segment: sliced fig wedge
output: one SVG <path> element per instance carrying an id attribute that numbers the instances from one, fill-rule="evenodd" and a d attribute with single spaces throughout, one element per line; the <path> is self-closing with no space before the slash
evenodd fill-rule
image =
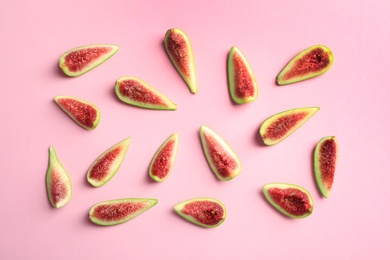
<path id="1" fill-rule="evenodd" d="M 237 47 L 233 46 L 229 52 L 228 61 L 228 79 L 230 95 L 232 99 L 235 103 L 240 104 L 251 102 L 257 99 L 258 89 L 254 75 L 250 66 L 245 57 Z"/>
<path id="2" fill-rule="evenodd" d="M 177 133 L 174 133 L 165 140 L 163 144 L 159 147 L 152 160 L 149 167 L 149 175 L 154 181 L 161 182 L 167 179 L 171 172 L 174 162 L 176 155 L 178 143 L 179 138 Z"/>
<path id="3" fill-rule="evenodd" d="M 92 222 L 98 225 L 105 226 L 110 226 L 120 224 L 128 221 L 136 217 L 147 210 L 156 205 L 158 201 L 156 199 L 146 198 L 123 198 L 125 199 L 120 199 L 101 202 L 95 205 L 90 209 L 89 213 L 89 217 Z"/>
<path id="4" fill-rule="evenodd" d="M 165 35 L 164 42 L 165 48 L 168 55 L 172 63 L 183 79 L 187 85 L 191 93 L 196 94 L 198 91 L 196 80 L 196 76 L 192 48 L 189 40 L 185 33 L 181 30 L 177 28 L 172 28 L 167 31 Z"/>
<path id="5" fill-rule="evenodd" d="M 238 157 L 235 153 L 225 141 L 216 133 L 205 125 L 200 126 L 200 137 L 204 153 L 210 167 L 219 180 L 226 181 L 230 180 L 237 176 L 241 171 L 241 163 Z"/>
<path id="6" fill-rule="evenodd" d="M 63 72 L 67 75 L 73 77 L 79 76 L 91 70 L 101 64 L 108 59 L 114 55 L 118 50 L 118 46 L 114 45 L 104 44 L 96 44 L 92 45 L 89 45 L 77 47 L 70 50 L 66 52 L 60 57 L 59 61 L 59 65 Z"/>
<path id="7" fill-rule="evenodd" d="M 49 161 L 47 170 L 46 175 L 46 187 L 49 201 L 53 207 L 58 208 L 65 206 L 71 198 L 72 192 L 71 182 L 69 177 L 65 169 L 60 162 L 53 147 L 50 145 L 49 152 Z"/>
<path id="8" fill-rule="evenodd" d="M 161 110 L 176 110 L 176 105 L 162 94 L 141 80 L 133 77 L 120 77 L 116 82 L 115 87 L 115 91 L 119 99 L 125 103 L 138 107 L 150 109 Z"/>
<path id="9" fill-rule="evenodd" d="M 130 143 L 130 138 L 127 138 L 111 147 L 98 157 L 92 164 L 89 169 L 87 173 L 87 179 L 90 184 L 95 187 L 100 187 L 106 183 L 115 175 L 119 168 L 124 158 Z"/>
<path id="10" fill-rule="evenodd" d="M 333 184 L 335 173 L 337 157 L 338 157 L 338 146 L 336 138 L 333 136 L 329 136 L 323 138 L 318 142 L 314 151 L 314 171 L 317 184 L 322 195 L 326 198 L 328 198 L 330 192 Z"/>
<path id="11" fill-rule="evenodd" d="M 308 216 L 312 213 L 313 209 L 313 202 L 311 196 L 308 191 L 301 187 L 296 185 L 291 184 L 279 183 L 271 183 L 263 186 L 262 190 L 265 196 L 269 203 L 279 211 L 285 215 L 292 218 L 304 218 Z"/>
<path id="12" fill-rule="evenodd" d="M 192 198 L 194 199 L 187 200 L 177 204 L 174 207 L 175 212 L 186 220 L 192 223 L 202 227 L 209 228 L 213 228 L 218 226 L 224 222 L 226 218 L 226 211 L 225 207 L 222 202 L 212 198 Z"/>
<path id="13" fill-rule="evenodd" d="M 67 96 L 54 96 L 54 100 L 59 107 L 75 122 L 82 127 L 88 130 L 92 130 L 96 128 L 99 123 L 100 119 L 100 112 L 98 108 L 94 105 L 89 102 L 75 97 Z"/>
<path id="14" fill-rule="evenodd" d="M 293 83 L 301 81 L 318 76 L 324 73 L 329 70 L 334 61 L 333 55 L 329 48 L 325 46 L 321 45 L 316 45 L 308 48 L 304 50 L 294 57 L 282 70 L 277 77 L 277 81 L 278 85 L 284 85 Z"/>
<path id="15" fill-rule="evenodd" d="M 319 107 L 305 107 L 303 108 L 297 108 L 289 110 L 284 111 L 274 115 L 265 120 L 260 126 L 259 133 L 262 139 L 266 145 L 274 145 L 278 143 L 283 140 L 296 130 L 302 125 L 319 110 Z"/>

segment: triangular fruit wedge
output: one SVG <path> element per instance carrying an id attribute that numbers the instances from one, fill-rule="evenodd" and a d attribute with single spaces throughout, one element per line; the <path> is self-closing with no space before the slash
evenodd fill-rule
<path id="1" fill-rule="evenodd" d="M 130 137 L 124 140 L 113 146 L 107 150 L 96 159 L 90 167 L 87 173 L 87 179 L 90 184 L 95 187 L 100 187 L 106 183 L 115 175 L 119 168 L 124 158 L 130 143 Z"/>
<path id="2" fill-rule="evenodd" d="M 260 127 L 259 133 L 265 145 L 274 145 L 285 139 L 287 137 L 297 129 L 319 110 L 319 107 L 306 107 L 302 108 L 297 108 L 281 112 L 270 117 L 263 122 Z"/>
<path id="3" fill-rule="evenodd" d="M 120 224 L 128 221 L 136 217 L 147 210 L 156 205 L 158 201 L 156 199 L 144 198 L 126 198 L 124 199 L 120 199 L 101 202 L 95 205 L 90 209 L 89 213 L 89 217 L 92 222 L 98 225 L 105 226 L 110 226 Z"/>
<path id="4" fill-rule="evenodd" d="M 326 198 L 328 198 L 330 192 L 333 184 L 336 166 L 336 163 L 338 155 L 338 146 L 336 138 L 333 136 L 329 136 L 321 139 L 317 144 L 315 148 L 314 155 L 314 171 L 317 184 L 322 195 Z"/>
<path id="5" fill-rule="evenodd" d="M 224 222 L 226 218 L 226 209 L 222 202 L 212 198 L 196 198 L 187 200 L 177 204 L 174 207 L 175 212 L 186 220 L 192 223 L 202 227 L 209 228 L 213 228 L 218 226 Z"/>
<path id="6" fill-rule="evenodd" d="M 263 186 L 262 190 L 265 196 L 269 203 L 279 211 L 285 215 L 292 218 L 304 218 L 308 216 L 312 213 L 313 209 L 313 202 L 311 197 L 308 191 L 299 186 L 291 184 L 277 183 L 271 183 Z"/>
<path id="7" fill-rule="evenodd" d="M 185 33 L 181 30 L 177 28 L 172 28 L 167 31 L 165 35 L 164 42 L 165 48 L 168 55 L 172 63 L 183 79 L 187 85 L 191 93 L 196 94 L 198 91 L 196 80 L 196 76 L 192 48 L 189 40 Z"/>
<path id="8" fill-rule="evenodd" d="M 176 110 L 176 105 L 162 94 L 141 80 L 133 77 L 120 77 L 116 82 L 115 87 L 115 91 L 119 99 L 125 103 L 138 107 L 150 109 L 161 110 Z"/>
<path id="9" fill-rule="evenodd" d="M 114 45 L 102 44 L 96 44 L 94 45 L 90 45 L 78 47 L 72 49 L 66 52 L 60 57 L 59 61 L 59 65 L 63 72 L 67 75 L 72 77 L 79 76 L 91 70 L 99 65 L 114 55 L 118 50 L 118 46 Z"/>
<path id="10" fill-rule="evenodd" d="M 238 175 L 241 171 L 241 163 L 238 157 L 235 153 L 225 141 L 216 133 L 205 125 L 200 126 L 200 135 L 201 141 L 203 148 L 204 153 L 210 167 L 219 180 L 225 181 L 230 180 Z"/>
<path id="11" fill-rule="evenodd" d="M 228 79 L 230 95 L 232 99 L 235 103 L 240 104 L 251 102 L 257 98 L 258 90 L 257 84 L 254 75 L 250 66 L 245 57 L 237 47 L 233 46 L 230 51 L 228 58 Z"/>
<path id="12" fill-rule="evenodd" d="M 50 145 L 49 152 L 49 162 L 46 174 L 46 187 L 49 201 L 53 207 L 58 208 L 62 207 L 67 204 L 71 197 L 72 193 L 71 181 L 66 171 L 60 162 L 53 147 Z"/>
<path id="13" fill-rule="evenodd" d="M 164 142 L 159 148 L 155 154 L 150 164 L 149 169 L 149 175 L 154 181 L 161 182 L 168 178 L 171 172 L 174 162 L 176 154 L 178 143 L 179 138 L 177 132 L 168 137 Z"/>
<path id="14" fill-rule="evenodd" d="M 69 96 L 54 96 L 54 100 L 59 107 L 73 120 L 79 125 L 87 130 L 91 130 L 96 128 L 99 123 L 100 119 L 100 112 L 98 108 L 94 105 L 87 101 L 77 98 Z"/>
<path id="15" fill-rule="evenodd" d="M 334 60 L 333 55 L 329 48 L 325 46 L 320 45 L 316 45 L 308 48 L 304 50 L 294 57 L 282 70 L 277 77 L 277 81 L 278 85 L 284 85 L 293 83 L 305 80 L 311 78 L 315 77 L 324 73 L 329 70 Z"/>

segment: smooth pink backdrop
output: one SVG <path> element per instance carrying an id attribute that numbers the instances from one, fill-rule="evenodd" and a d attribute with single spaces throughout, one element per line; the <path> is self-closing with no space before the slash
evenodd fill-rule
<path id="1" fill-rule="evenodd" d="M 390 230 L 389 189 L 390 177 L 388 163 L 390 141 L 389 132 L 390 5 L 388 1 L 315 1 L 311 0 L 289 1 L 117 1 L 9 1 L 1 0 L 0 4 L 1 44 L 0 80 L 2 89 L 0 107 L 1 130 L 0 259 L 324 259 L 386 259 L 390 256 L 389 237 Z M 320 77 L 284 87 L 275 86 L 275 77 L 287 62 L 300 51 L 314 44 L 324 44 L 332 50 L 335 60 L 331 69 Z M 241 175 L 229 182 L 219 182 L 209 169 L 201 149 L 197 129 L 204 123 L 222 136 L 241 158 L 243 169 Z M 305 219 L 297 220 L 286 218 L 271 207 L 261 194 L 261 187 L 268 182 L 286 182 L 301 185 L 311 193 L 315 204 L 313 214 Z M 127 223 L 111 227 L 94 226 L 88 219 L 88 209 L 97 202 L 123 197 L 151 197 L 159 200 L 155 207 Z M 135 76 L 155 87 L 179 105 L 177 111 L 154 111 L 135 108 L 122 103 L 116 97 L 113 90 L 114 83 L 120 76 Z M 259 96 L 255 102 L 241 106 L 232 105 L 227 90 L 226 62 L 229 48 L 237 45 L 247 58 L 255 74 L 259 87 Z M 319 106 L 321 110 L 296 132 L 276 146 L 266 147 L 259 141 L 258 128 L 263 120 L 277 112 L 302 106 Z M 190 38 L 194 51 L 199 93 L 192 95 L 169 61 L 162 44 L 166 30 L 173 27 L 182 28 Z M 104 64 L 82 76 L 75 78 L 66 77 L 58 68 L 58 57 L 72 47 L 97 43 L 110 43 L 119 45 L 119 52 Z M 312 152 L 317 141 L 328 134 L 337 136 L 340 151 L 334 186 L 329 199 L 322 199 L 316 187 L 312 170 Z M 173 212 L 173 204 L 191 198 L 204 196 L 217 198 L 226 204 L 227 220 L 216 229 L 204 229 L 186 222 Z M 132 140 L 126 157 L 116 176 L 102 188 L 93 188 L 85 181 L 85 173 L 94 159 L 110 146 L 130 136 Z M 45 176 L 50 144 L 55 148 L 72 181 L 74 195 L 64 208 L 54 209 L 49 204 L 45 188 Z M 101 109 L 101 121 L 96 130 L 86 131 L 70 120 L 53 102 L 54 95 L 71 95 L 90 101 Z M 147 176 L 148 165 L 158 146 L 174 131 L 181 137 L 173 173 L 164 183 L 153 183 Z"/>

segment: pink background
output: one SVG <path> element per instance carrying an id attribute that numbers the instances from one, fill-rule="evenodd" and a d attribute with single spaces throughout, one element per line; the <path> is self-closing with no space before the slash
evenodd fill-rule
<path id="1" fill-rule="evenodd" d="M 389 131 L 390 5 L 388 1 L 269 1 L 186 1 L 101 1 L 4 1 L 0 3 L 1 44 L 2 48 L 0 76 L 2 92 L 0 105 L 1 133 L 1 183 L 0 196 L 1 214 L 0 259 L 11 259 L 282 259 L 384 259 L 390 255 L 389 238 L 390 227 L 389 192 Z M 274 84 L 276 75 L 296 53 L 314 44 L 322 44 L 331 48 L 335 58 L 332 68 L 323 76 L 280 88 Z M 219 182 L 209 169 L 201 148 L 197 129 L 204 123 L 222 136 L 237 153 L 244 165 L 241 175 L 229 182 Z M 313 214 L 305 219 L 297 220 L 286 218 L 271 207 L 261 194 L 261 187 L 268 182 L 286 182 L 304 186 L 311 194 L 315 204 Z M 124 197 L 155 197 L 160 202 L 153 208 L 127 223 L 111 227 L 99 227 L 88 221 L 88 209 L 97 202 Z M 241 106 L 232 105 L 227 90 L 226 62 L 229 48 L 237 45 L 247 58 L 255 74 L 259 87 L 259 97 L 255 102 Z M 177 111 L 151 111 L 128 106 L 117 99 L 113 90 L 114 83 L 120 76 L 135 76 L 145 81 L 166 95 L 178 105 Z M 169 61 L 162 44 L 166 30 L 173 27 L 182 28 L 192 41 L 200 93 L 192 95 Z M 276 146 L 266 147 L 259 142 L 258 129 L 262 121 L 274 113 L 293 108 L 317 105 L 322 109 L 296 132 Z M 58 59 L 62 53 L 73 47 L 95 43 L 110 43 L 119 45 L 119 52 L 105 63 L 81 77 L 67 78 L 58 68 Z M 327 135 L 336 135 L 340 150 L 334 186 L 329 199 L 321 198 L 314 181 L 312 170 L 312 151 L 318 140 Z M 188 223 L 173 212 L 173 204 L 184 200 L 204 196 L 218 198 L 227 207 L 227 220 L 216 229 L 204 229 Z M 109 147 L 129 136 L 132 138 L 128 152 L 116 176 L 102 188 L 93 188 L 85 181 L 85 173 L 94 159 Z M 53 210 L 48 201 L 45 188 L 45 176 L 50 144 L 55 148 L 72 181 L 74 195 L 64 208 Z M 70 120 L 53 102 L 54 95 L 71 95 L 87 100 L 98 106 L 101 112 L 101 121 L 96 130 L 86 131 Z M 163 183 L 154 183 L 146 176 L 149 162 L 160 144 L 173 132 L 179 133 L 180 139 L 177 156 L 172 175 Z"/>

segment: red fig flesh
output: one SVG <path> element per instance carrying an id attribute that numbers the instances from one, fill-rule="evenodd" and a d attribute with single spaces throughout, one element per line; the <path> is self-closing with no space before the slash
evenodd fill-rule
<path id="1" fill-rule="evenodd" d="M 60 57 L 59 62 L 60 67 L 66 75 L 74 77 L 79 76 L 91 70 L 99 65 L 114 55 L 118 51 L 118 47 L 114 45 L 100 44 L 102 45 L 90 45 L 78 47 L 72 49 L 66 52 Z"/>
<path id="2" fill-rule="evenodd" d="M 185 33 L 181 30 L 177 28 L 172 28 L 167 31 L 165 35 L 164 42 L 165 48 L 168 55 L 170 59 L 174 66 L 181 76 L 186 83 L 191 93 L 197 94 L 198 90 L 196 80 L 196 76 L 192 48 L 189 40 Z"/>
<path id="3" fill-rule="evenodd" d="M 322 195 L 326 198 L 328 198 L 330 192 L 333 184 L 335 172 L 336 164 L 338 153 L 338 146 L 336 138 L 333 136 L 328 136 L 330 137 L 325 137 L 320 140 L 317 144 L 314 153 L 314 171 L 316 180 L 320 191 Z"/>

